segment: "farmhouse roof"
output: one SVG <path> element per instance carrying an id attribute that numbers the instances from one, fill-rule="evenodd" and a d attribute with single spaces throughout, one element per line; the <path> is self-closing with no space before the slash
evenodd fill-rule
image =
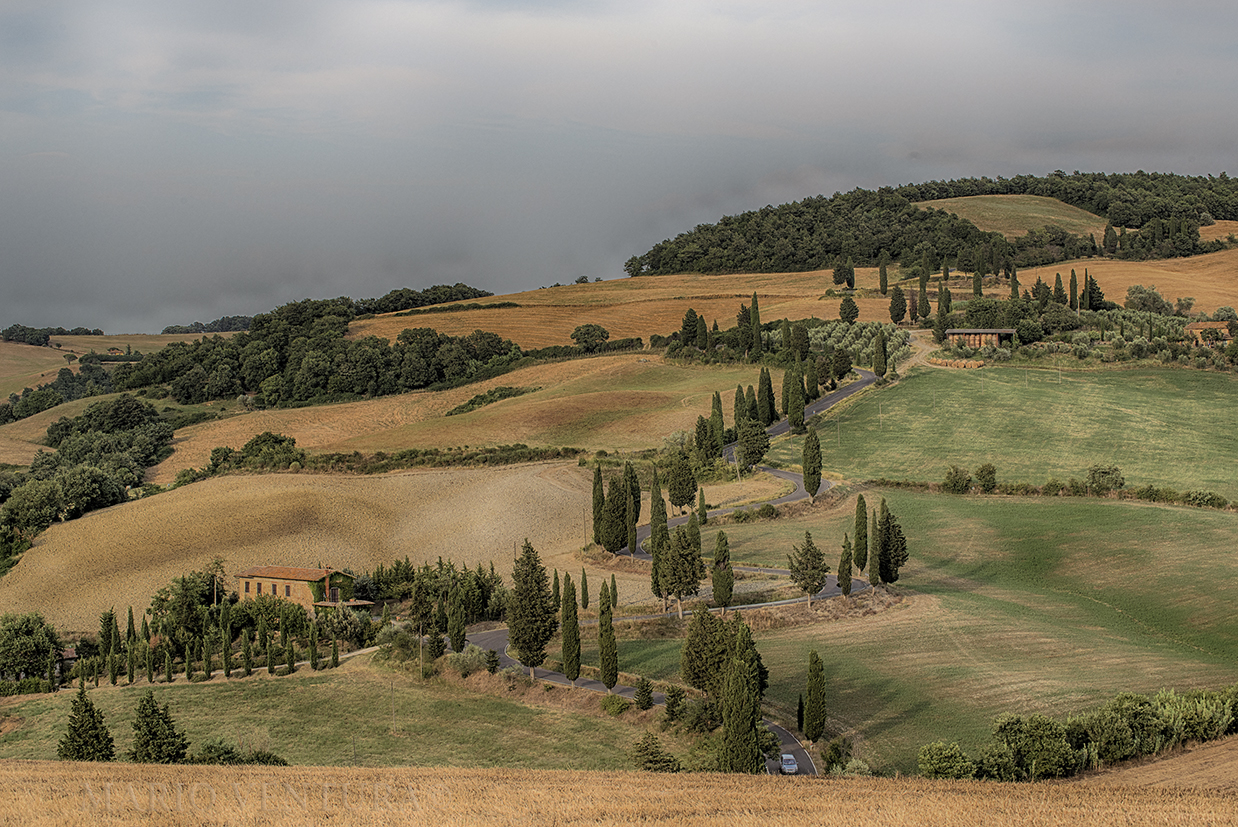
<path id="1" fill-rule="evenodd" d="M 287 567 L 281 566 L 257 566 L 245 570 L 237 574 L 237 578 L 248 578 L 259 577 L 275 579 L 301 581 L 319 581 L 333 574 L 344 574 L 331 569 Z"/>
<path id="2" fill-rule="evenodd" d="M 1186 330 L 1221 329 L 1228 329 L 1228 322 L 1224 321 L 1198 321 L 1186 324 Z"/>
<path id="3" fill-rule="evenodd" d="M 1017 330 L 1007 328 L 1005 329 L 948 329 L 945 334 L 983 334 L 987 333 L 1010 334 L 1014 334 Z"/>

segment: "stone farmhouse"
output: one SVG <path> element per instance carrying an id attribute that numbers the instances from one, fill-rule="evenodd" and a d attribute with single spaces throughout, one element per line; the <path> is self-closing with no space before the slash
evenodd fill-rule
<path id="1" fill-rule="evenodd" d="M 343 607 L 360 608 L 374 605 L 371 601 L 353 599 L 353 575 L 328 568 L 305 568 L 278 566 L 259 566 L 247 569 L 236 575 L 238 583 L 237 591 L 242 600 L 252 599 L 264 594 L 293 601 L 301 605 L 310 613 Z"/>

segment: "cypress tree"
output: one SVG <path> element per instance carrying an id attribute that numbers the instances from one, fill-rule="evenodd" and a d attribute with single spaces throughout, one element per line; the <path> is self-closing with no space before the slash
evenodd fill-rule
<path id="1" fill-rule="evenodd" d="M 208 629 L 204 633 L 202 644 L 203 658 L 203 668 L 205 675 L 205 680 L 210 680 L 213 673 L 213 666 L 212 659 L 213 651 L 212 636 Z"/>
<path id="2" fill-rule="evenodd" d="M 821 483 L 822 458 L 819 438 L 815 427 L 810 427 L 805 438 L 802 453 L 802 463 L 805 492 L 814 500 Z"/>
<path id="3" fill-rule="evenodd" d="M 824 732 L 826 717 L 825 679 L 822 660 L 816 650 L 810 651 L 804 712 L 804 724 L 802 731 L 811 742 L 816 743 Z"/>
<path id="4" fill-rule="evenodd" d="M 711 580 L 712 594 L 715 604 L 723 608 L 724 615 L 733 598 L 734 574 L 729 552 L 729 544 L 727 536 L 724 531 L 718 531 L 712 562 L 712 575 Z"/>
<path id="5" fill-rule="evenodd" d="M 881 295 L 886 296 L 888 287 L 888 276 L 887 269 L 890 258 L 889 253 L 883 249 L 879 255 L 878 261 L 879 279 L 879 288 Z"/>
<path id="6" fill-rule="evenodd" d="M 920 317 L 927 319 L 931 312 L 930 304 L 928 298 L 927 289 L 922 288 L 919 292 L 918 312 Z"/>
<path id="7" fill-rule="evenodd" d="M 733 418 L 736 428 L 740 422 L 747 418 L 747 406 L 742 385 L 737 385 L 736 393 L 733 403 Z"/>
<path id="8" fill-rule="evenodd" d="M 107 660 L 107 667 L 109 678 L 111 685 L 116 686 L 119 672 L 119 664 L 115 651 L 108 653 Z"/>
<path id="9" fill-rule="evenodd" d="M 134 734 L 131 748 L 126 757 L 136 763 L 149 763 L 172 764 L 184 762 L 189 740 L 183 733 L 177 730 L 171 717 L 168 705 L 160 707 L 154 699 L 153 691 L 148 689 L 139 701 L 133 726 Z"/>
<path id="10" fill-rule="evenodd" d="M 135 681 L 136 667 L 136 647 L 130 646 L 127 653 L 127 681 L 128 685 L 132 685 Z"/>
<path id="11" fill-rule="evenodd" d="M 1052 299 L 1055 303 L 1065 305 L 1069 301 L 1063 285 L 1061 274 L 1057 273 L 1055 277 L 1055 283 L 1053 288 Z"/>
<path id="12" fill-rule="evenodd" d="M 83 679 L 79 684 L 79 689 L 71 707 L 68 731 L 57 745 L 57 757 L 62 760 L 87 761 L 112 761 L 115 755 L 114 741 L 106 725 L 102 714 L 87 696 Z"/>
<path id="13" fill-rule="evenodd" d="M 1085 267 L 1082 291 L 1080 297 L 1080 308 L 1088 311 L 1091 307 L 1091 301 L 1090 278 Z"/>
<path id="14" fill-rule="evenodd" d="M 252 646 L 250 637 L 247 630 L 242 637 L 242 659 L 243 673 L 245 677 L 249 677 L 252 673 L 253 669 Z"/>
<path id="15" fill-rule="evenodd" d="M 557 607 L 552 603 L 546 572 L 535 549 L 526 538 L 522 552 L 513 569 L 513 585 L 508 608 L 509 639 L 519 654 L 521 662 L 530 669 L 530 677 L 534 677 L 534 669 L 545 661 L 545 646 L 555 632 L 557 624 Z"/>
<path id="16" fill-rule="evenodd" d="M 662 570 L 660 578 L 668 596 L 677 598 L 679 616 L 682 620 L 682 601 L 685 596 L 698 594 L 700 582 L 704 575 L 704 566 L 700 555 L 699 534 L 699 527 L 695 526 L 695 512 L 690 516 L 687 530 L 684 526 L 677 527 L 662 562 Z M 692 538 L 692 529 L 695 529 L 696 539 Z"/>
<path id="17" fill-rule="evenodd" d="M 810 608 L 812 596 L 822 590 L 826 586 L 829 567 L 821 550 L 814 544 L 810 531 L 805 531 L 804 544 L 793 546 L 793 553 L 788 555 L 788 565 L 793 583 L 806 593 L 808 605 Z"/>
<path id="18" fill-rule="evenodd" d="M 151 634 L 150 633 L 150 629 L 146 618 L 144 614 L 141 627 L 141 635 L 145 641 L 149 642 Z"/>
<path id="19" fill-rule="evenodd" d="M 653 705 L 653 690 L 652 683 L 645 677 L 641 677 L 636 685 L 634 698 L 636 707 L 641 710 L 649 710 Z"/>
<path id="20" fill-rule="evenodd" d="M 952 293 L 944 282 L 939 285 L 938 308 L 938 315 L 944 318 L 949 315 L 952 309 Z"/>
<path id="21" fill-rule="evenodd" d="M 557 607 L 561 601 L 559 576 L 556 568 L 553 575 L 551 597 L 552 595 L 552 601 Z M 458 651 L 460 650 L 455 650 L 454 644 L 453 650 Z"/>
<path id="22" fill-rule="evenodd" d="M 651 571 L 651 590 L 654 596 L 664 599 L 666 593 L 661 583 L 661 565 L 669 539 L 668 520 L 665 500 L 663 498 L 656 465 L 653 470 L 653 476 L 651 492 L 651 533 L 649 543 L 652 560 Z"/>
<path id="23" fill-rule="evenodd" d="M 575 586 L 569 575 L 565 575 L 561 605 L 562 655 L 564 673 L 575 686 L 575 680 L 579 677 L 581 652 L 580 629 L 577 611 Z"/>
<path id="24" fill-rule="evenodd" d="M 174 680 L 172 659 L 170 651 L 165 651 L 164 667 L 165 677 L 165 683 L 170 683 Z"/>
<path id="25" fill-rule="evenodd" d="M 589 607 L 590 599 L 588 587 L 587 574 L 586 570 L 582 566 L 581 579 L 581 608 L 587 610 Z"/>
<path id="26" fill-rule="evenodd" d="M 605 501 L 605 496 L 600 465 L 595 465 L 592 494 L 593 514 L 593 542 L 598 545 L 602 545 L 602 529 L 604 517 Z"/>
<path id="27" fill-rule="evenodd" d="M 804 721 L 804 696 L 801 692 L 798 697 L 797 712 L 797 731 L 803 733 Z"/>
<path id="28" fill-rule="evenodd" d="M 853 555 L 851 543 L 849 537 L 845 534 L 842 549 L 837 577 L 837 581 L 841 594 L 845 597 L 849 596 L 851 592 L 852 557 Z"/>
<path id="29" fill-rule="evenodd" d="M 259 648 L 265 652 L 269 647 L 269 632 L 265 617 L 260 614 L 257 627 L 257 632 Z"/>
<path id="30" fill-rule="evenodd" d="M 1078 284 L 1075 270 L 1072 267 L 1070 279 L 1070 285 L 1069 306 L 1071 310 L 1078 310 L 1079 306 L 1078 297 Z"/>
<path id="31" fill-rule="evenodd" d="M 810 355 L 805 364 L 805 380 L 806 400 L 810 402 L 819 398 L 820 394 L 820 385 L 815 358 Z"/>
<path id="32" fill-rule="evenodd" d="M 763 367 L 760 372 L 757 395 L 758 420 L 764 428 L 778 420 L 773 391 L 771 375 L 768 369 Z"/>
<path id="33" fill-rule="evenodd" d="M 713 442 L 711 449 L 711 458 L 721 457 L 724 444 L 724 434 L 725 428 L 721 398 L 719 392 L 715 391 L 712 399 L 710 422 L 710 435 Z"/>
<path id="34" fill-rule="evenodd" d="M 764 771 L 764 757 L 759 745 L 758 726 L 760 719 L 759 669 L 751 655 L 755 653 L 748 628 L 741 622 L 732 656 L 728 660 L 721 707 L 722 729 L 722 742 L 719 754 L 719 769 L 724 772 L 755 774 Z"/>
<path id="35" fill-rule="evenodd" d="M 637 518 L 635 509 L 629 503 L 629 507 L 626 511 L 626 520 L 625 545 L 628 550 L 630 556 L 634 556 L 637 550 Z"/>
<path id="36" fill-rule="evenodd" d="M 703 486 L 698 489 L 698 505 L 697 512 L 700 525 L 706 525 L 708 516 Z"/>
<path id="37" fill-rule="evenodd" d="M 291 634 L 288 638 L 285 651 L 285 659 L 287 670 L 287 674 L 293 674 L 296 670 L 296 660 L 295 645 Z"/>
<path id="38" fill-rule="evenodd" d="M 627 490 L 621 478 L 612 478 L 605 503 L 602 527 L 602 544 L 606 551 L 616 555 L 626 543 L 626 529 L 629 498 Z"/>
<path id="39" fill-rule="evenodd" d="M 784 373 L 784 389 L 789 385 L 787 413 L 790 430 L 794 433 L 804 433 L 805 403 L 803 389 L 802 367 L 797 359 L 792 369 L 787 372 L 790 376 Z"/>
<path id="40" fill-rule="evenodd" d="M 895 583 L 899 577 L 899 571 L 908 559 L 906 540 L 896 516 L 889 512 L 883 497 L 878 520 L 881 554 L 878 560 L 880 578 L 883 583 Z"/>
<path id="41" fill-rule="evenodd" d="M 638 476 L 630 462 L 625 462 L 623 479 L 627 489 L 629 498 L 628 507 L 633 524 L 639 524 L 641 508 L 641 489 Z"/>
<path id="42" fill-rule="evenodd" d="M 868 556 L 868 517 L 865 499 L 862 494 L 857 497 L 854 524 L 855 541 L 853 548 L 853 561 L 857 570 L 863 571 L 867 564 Z"/>
<path id="43" fill-rule="evenodd" d="M 612 572 L 610 584 L 611 605 L 612 609 L 618 607 L 618 595 L 615 575 Z"/>
<path id="44" fill-rule="evenodd" d="M 333 669 L 338 667 L 339 663 L 339 644 L 337 638 L 333 638 L 332 645 L 332 649 L 330 665 Z"/>
<path id="45" fill-rule="evenodd" d="M 696 321 L 694 341 L 692 342 L 698 349 L 705 350 L 708 348 L 709 340 L 709 333 L 707 324 L 702 315 L 698 316 Z"/>
<path id="46" fill-rule="evenodd" d="M 137 634 L 135 627 L 132 605 L 128 609 L 128 615 L 126 635 L 125 639 L 127 647 L 132 645 L 136 639 Z"/>
<path id="47" fill-rule="evenodd" d="M 748 421 L 759 421 L 761 417 L 756 393 L 752 384 L 747 386 L 745 394 L 745 400 L 747 412 L 745 419 Z"/>
<path id="48" fill-rule="evenodd" d="M 1010 298 L 1014 299 L 1019 298 L 1019 283 L 1016 271 L 1012 267 L 1010 284 L 1011 288 Z"/>
<path id="49" fill-rule="evenodd" d="M 599 622 L 599 668 L 601 681 L 609 693 L 617 683 L 618 668 L 617 653 L 617 648 L 612 621 L 612 613 L 611 602 L 608 585 L 603 581 L 601 596 L 599 602 L 600 609 Z"/>
<path id="50" fill-rule="evenodd" d="M 754 359 L 761 355 L 763 348 L 761 333 L 761 325 L 756 291 L 754 292 L 751 306 L 749 310 L 749 314 L 751 322 L 752 338 L 752 343 L 750 349 L 750 353 Z"/>
<path id="51" fill-rule="evenodd" d="M 839 319 L 849 325 L 853 323 L 858 319 L 859 311 L 854 299 L 850 296 L 845 296 L 840 303 L 839 314 Z"/>
<path id="52" fill-rule="evenodd" d="M 874 340 L 873 373 L 879 377 L 884 377 L 887 372 L 887 346 L 886 337 L 883 329 L 879 328 L 876 336 Z"/>
<path id="53" fill-rule="evenodd" d="M 889 313 L 892 323 L 896 324 L 900 324 L 906 316 L 908 308 L 906 298 L 900 286 L 896 285 L 892 291 L 889 308 Z"/>
<path id="54" fill-rule="evenodd" d="M 154 684 L 155 672 L 153 649 L 147 644 L 144 649 L 145 659 L 145 668 L 148 684 Z"/>
<path id="55" fill-rule="evenodd" d="M 979 269 L 973 273 L 972 284 L 973 297 L 979 297 L 983 295 L 983 279 Z"/>
<path id="56" fill-rule="evenodd" d="M 316 623 L 312 623 L 310 628 L 309 649 L 309 655 L 310 667 L 312 671 L 319 671 L 318 631 Z"/>
<path id="57" fill-rule="evenodd" d="M 681 652 L 680 675 L 688 685 L 708 693 L 712 701 L 718 699 L 727 660 L 726 630 L 723 621 L 705 609 L 697 609 L 692 616 Z"/>
<path id="58" fill-rule="evenodd" d="M 914 325 L 917 321 L 919 317 L 919 303 L 918 303 L 915 290 L 909 290 L 909 294 L 907 303 L 908 313 L 908 323 Z"/>

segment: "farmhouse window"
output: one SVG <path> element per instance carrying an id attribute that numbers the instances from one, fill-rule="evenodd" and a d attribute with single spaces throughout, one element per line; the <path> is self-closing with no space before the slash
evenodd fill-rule
<path id="1" fill-rule="evenodd" d="M 285 593 L 284 597 L 290 597 L 290 585 L 285 585 L 284 589 Z"/>
<path id="2" fill-rule="evenodd" d="M 332 587 L 330 590 L 329 600 L 332 602 L 339 602 L 339 587 Z"/>
<path id="3" fill-rule="evenodd" d="M 250 593 L 250 582 L 246 580 L 244 590 L 246 594 Z"/>
<path id="4" fill-rule="evenodd" d="M 261 582 L 257 582 L 257 594 L 260 595 L 263 593 L 262 590 L 262 586 Z"/>

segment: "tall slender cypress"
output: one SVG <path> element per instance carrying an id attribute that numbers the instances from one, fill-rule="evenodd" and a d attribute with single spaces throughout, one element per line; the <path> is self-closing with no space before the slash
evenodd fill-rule
<path id="1" fill-rule="evenodd" d="M 724 432 L 725 428 L 721 398 L 719 392 L 715 391 L 712 400 L 710 422 L 710 436 L 713 442 L 711 453 L 713 459 L 721 456 L 724 443 Z"/>
<path id="2" fill-rule="evenodd" d="M 866 503 L 862 493 L 857 499 L 854 522 L 854 533 L 855 537 L 853 549 L 853 561 L 857 570 L 863 571 L 867 564 L 868 556 L 868 517 Z"/>
<path id="3" fill-rule="evenodd" d="M 802 453 L 802 463 L 805 492 L 814 499 L 820 487 L 822 467 L 822 459 L 819 438 L 815 427 L 809 427 L 804 443 Z"/>
<path id="4" fill-rule="evenodd" d="M 879 256 L 878 262 L 879 288 L 881 295 L 886 296 L 888 287 L 888 276 L 887 269 L 890 258 L 889 253 L 883 249 Z"/>
<path id="5" fill-rule="evenodd" d="M 587 610 L 589 607 L 590 600 L 587 577 L 587 573 L 582 565 L 581 580 L 581 593 L 580 597 L 581 601 L 581 608 Z"/>
<path id="6" fill-rule="evenodd" d="M 611 598 L 608 585 L 604 580 L 599 604 L 600 609 L 599 620 L 599 663 L 600 679 L 609 693 L 617 683 L 618 670 L 617 647 L 612 620 Z"/>
<path id="7" fill-rule="evenodd" d="M 813 743 L 817 742 L 824 732 L 826 717 L 825 677 L 822 660 L 816 650 L 811 650 L 809 656 L 807 683 L 804 701 L 804 721 L 802 732 Z"/>
<path id="8" fill-rule="evenodd" d="M 747 408 L 746 401 L 742 385 L 737 385 L 736 393 L 733 404 L 734 409 L 733 416 L 736 430 L 740 422 L 747 418 Z"/>
<path id="9" fill-rule="evenodd" d="M 761 335 L 761 325 L 758 304 L 757 293 L 753 292 L 752 304 L 749 310 L 749 315 L 751 323 L 752 337 L 752 343 L 750 349 L 750 353 L 754 358 L 759 357 L 763 349 L 763 345 Z"/>
<path id="10" fill-rule="evenodd" d="M 845 534 L 841 553 L 837 578 L 837 582 L 842 596 L 846 597 L 850 595 L 851 591 L 851 580 L 853 552 L 851 543 L 847 534 Z"/>
<path id="11" fill-rule="evenodd" d="M 249 677 L 252 673 L 253 669 L 252 646 L 250 637 L 246 629 L 242 637 L 242 661 L 243 673 L 245 677 Z"/>
<path id="12" fill-rule="evenodd" d="M 1071 310 L 1076 310 L 1079 308 L 1078 297 L 1078 284 L 1075 270 L 1072 267 L 1070 281 L 1069 306 Z"/>
<path id="13" fill-rule="evenodd" d="M 319 671 L 318 635 L 316 623 L 312 623 L 310 628 L 309 653 L 310 667 L 312 671 Z M 458 649 L 455 651 L 462 651 Z"/>
<path id="14" fill-rule="evenodd" d="M 612 609 L 618 607 L 618 593 L 615 575 L 612 572 L 610 586 L 611 605 Z"/>
<path id="15" fill-rule="evenodd" d="M 553 575 L 552 590 L 551 589 L 552 600 L 557 607 L 560 603 L 560 582 L 558 573 L 556 568 Z"/>
<path id="16" fill-rule="evenodd" d="M 577 598 L 575 586 L 569 575 L 565 573 L 561 604 L 562 656 L 564 674 L 575 684 L 575 680 L 579 677 L 581 652 L 580 629 L 576 602 Z"/>
<path id="17" fill-rule="evenodd" d="M 592 495 L 593 517 L 593 542 L 599 546 L 602 542 L 602 528 L 604 516 L 605 498 L 601 469 L 600 465 L 595 465 Z"/>
<path id="18" fill-rule="evenodd" d="M 718 531 L 712 562 L 712 575 L 711 580 L 712 594 L 715 604 L 723 608 L 724 615 L 733 598 L 734 573 L 730 558 L 728 538 L 724 531 Z"/>
<path id="19" fill-rule="evenodd" d="M 983 293 L 983 278 L 978 269 L 977 271 L 973 273 L 972 287 L 973 297 L 981 297 Z"/>
<path id="20" fill-rule="evenodd" d="M 759 745 L 758 726 L 760 719 L 760 678 L 748 626 L 741 623 L 726 670 L 721 708 L 722 728 L 722 743 L 719 752 L 719 769 L 725 772 L 756 774 L 764 770 L 764 757 Z"/>
<path id="21" fill-rule="evenodd" d="M 669 537 L 667 510 L 665 501 L 662 496 L 659 478 L 656 465 L 653 470 L 653 477 L 651 487 L 651 532 L 649 541 L 650 553 L 652 558 L 651 573 L 651 591 L 655 597 L 665 599 L 665 589 L 662 583 L 662 572 L 661 567 Z"/>

